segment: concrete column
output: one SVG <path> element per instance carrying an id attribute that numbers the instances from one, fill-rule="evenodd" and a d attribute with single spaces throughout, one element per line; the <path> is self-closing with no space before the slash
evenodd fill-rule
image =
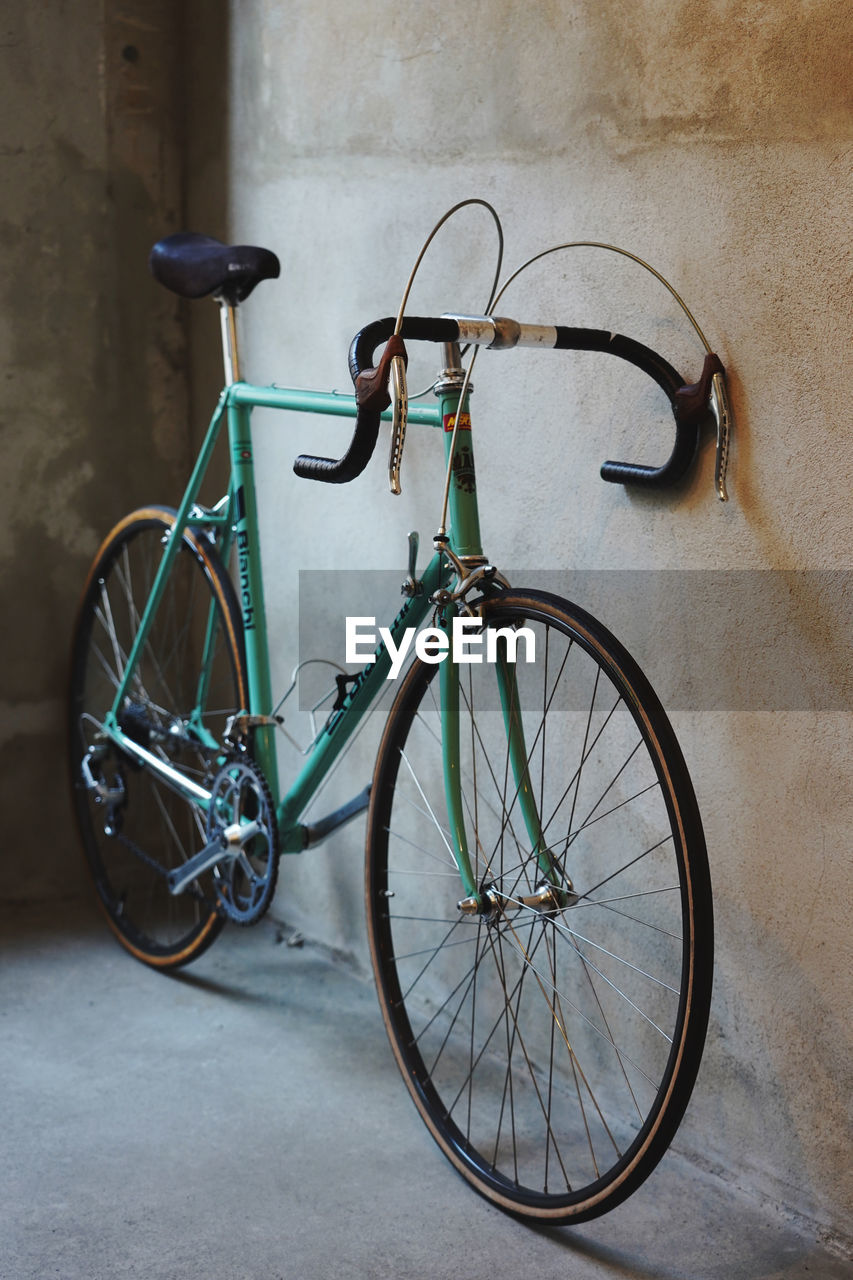
<path id="1" fill-rule="evenodd" d="M 0 30 L 0 154 L 3 163 L 2 232 L 0 239 L 0 368 L 4 403 L 0 571 L 7 619 L 0 635 L 0 810 L 15 829 L 2 852 L 2 893 L 12 898 L 66 892 L 80 884 L 81 864 L 70 826 L 64 753 L 65 688 L 72 621 L 87 564 L 114 520 L 146 499 L 175 500 L 188 456 L 185 338 L 181 307 L 149 278 L 145 264 L 151 242 L 182 223 L 183 90 L 181 9 L 165 0 L 125 3 L 91 0 L 60 7 L 41 0 L 27 5 L 3 3 Z"/>

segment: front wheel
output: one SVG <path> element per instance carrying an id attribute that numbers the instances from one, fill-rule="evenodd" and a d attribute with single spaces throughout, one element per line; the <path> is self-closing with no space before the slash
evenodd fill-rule
<path id="1" fill-rule="evenodd" d="M 659 702 L 638 666 L 605 628 L 575 606 L 545 593 L 507 591 L 482 604 L 483 633 L 518 639 L 518 662 L 459 665 L 459 772 L 465 828 L 476 892 L 464 903 L 445 791 L 443 727 L 436 666 L 414 663 L 395 698 L 377 760 L 368 821 L 366 887 L 369 937 L 379 999 L 394 1054 L 418 1110 L 438 1144 L 464 1178 L 489 1200 L 511 1213 L 545 1223 L 581 1222 L 615 1207 L 647 1177 L 669 1144 L 685 1110 L 698 1069 L 709 1013 L 713 948 L 710 880 L 700 816 L 681 751 Z M 535 661 L 526 660 L 520 627 L 534 638 Z"/>

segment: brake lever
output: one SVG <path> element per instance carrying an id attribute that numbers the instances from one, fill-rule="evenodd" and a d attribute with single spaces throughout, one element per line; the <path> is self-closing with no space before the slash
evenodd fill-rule
<path id="1" fill-rule="evenodd" d="M 718 497 L 722 501 L 727 501 L 726 476 L 728 461 L 730 435 L 734 425 L 728 397 L 724 374 L 716 371 L 711 380 L 709 406 L 716 423 L 716 434 L 715 484 Z"/>
<path id="2" fill-rule="evenodd" d="M 734 424 L 727 393 L 724 366 L 716 354 L 707 352 L 701 377 L 697 383 L 679 388 L 675 395 L 676 419 L 685 424 L 697 424 L 709 413 L 714 417 L 716 428 L 715 488 L 720 501 L 727 501 L 726 477 L 730 437 Z"/>
<path id="3" fill-rule="evenodd" d="M 405 358 L 401 355 L 395 355 L 391 362 L 391 376 L 393 411 L 389 464 L 389 480 L 391 492 L 396 495 L 401 494 L 400 473 L 407 423 L 408 399 Z"/>

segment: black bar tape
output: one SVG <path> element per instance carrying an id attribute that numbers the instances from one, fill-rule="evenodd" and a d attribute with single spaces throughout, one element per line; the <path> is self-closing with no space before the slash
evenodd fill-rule
<path id="1" fill-rule="evenodd" d="M 702 415 L 685 412 L 675 395 L 684 384 L 684 380 L 674 367 L 655 351 L 632 339 L 608 331 L 558 327 L 556 348 L 600 351 L 612 354 L 631 363 L 652 378 L 667 395 L 674 415 L 676 431 L 674 446 L 670 457 L 659 467 L 609 460 L 601 464 L 600 473 L 605 481 L 656 489 L 668 487 L 678 482 L 688 470 L 698 450 Z"/>
<path id="2" fill-rule="evenodd" d="M 369 324 L 356 335 L 351 344 L 349 355 L 350 374 L 354 384 L 360 372 L 372 367 L 375 353 L 378 347 L 393 334 L 396 323 L 394 318 L 388 317 Z M 441 342 L 452 342 L 458 340 L 459 332 L 457 321 L 445 318 L 404 317 L 401 332 L 402 340 Z"/>
<path id="3" fill-rule="evenodd" d="M 346 453 L 339 459 L 301 455 L 294 461 L 293 470 L 299 477 L 331 483 L 347 483 L 356 478 L 366 467 L 376 446 L 381 418 L 381 410 L 372 410 L 359 406 L 352 438 Z M 360 372 L 372 367 L 375 350 L 393 334 L 396 321 L 392 318 L 386 318 L 369 324 L 357 334 L 350 347 L 349 370 L 354 384 Z M 442 342 L 455 341 L 458 336 L 458 326 L 455 321 L 438 318 L 405 317 L 400 335 L 404 340 Z"/>
<path id="4" fill-rule="evenodd" d="M 667 395 L 673 404 L 675 392 L 685 383 L 679 373 L 661 356 L 653 350 L 634 340 L 608 331 L 558 326 L 555 349 L 593 350 L 612 354 L 633 364 L 653 379 Z"/>
<path id="5" fill-rule="evenodd" d="M 602 478 L 611 482 L 637 485 L 649 488 L 662 488 L 677 483 L 688 469 L 698 449 L 700 430 L 704 414 L 686 410 L 676 398 L 676 392 L 684 386 L 684 380 L 673 366 L 652 349 L 630 338 L 604 330 L 562 326 L 556 326 L 555 349 L 589 350 L 612 354 L 632 364 L 653 379 L 667 396 L 674 414 L 676 429 L 675 443 L 669 459 L 660 467 L 607 460 L 601 466 Z M 360 407 L 349 447 L 341 459 L 333 459 L 302 455 L 294 462 L 294 471 L 299 476 L 331 483 L 345 483 L 355 478 L 364 470 L 376 446 L 382 412 Z M 348 362 L 353 383 L 362 372 L 373 367 L 374 353 L 394 332 L 395 320 L 390 316 L 367 325 L 352 340 Z M 405 317 L 401 331 L 403 340 L 441 342 L 453 342 L 459 340 L 459 327 L 456 321 L 448 318 Z"/>

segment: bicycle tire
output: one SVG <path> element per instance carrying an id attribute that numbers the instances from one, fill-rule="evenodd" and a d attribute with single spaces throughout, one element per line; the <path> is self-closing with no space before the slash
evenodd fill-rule
<path id="1" fill-rule="evenodd" d="M 184 893 L 172 896 L 165 876 L 206 844 L 205 814 L 159 782 L 154 775 L 108 744 L 96 767 L 106 784 L 125 788 L 124 802 L 108 813 L 85 782 L 82 763 L 93 743 L 104 740 L 98 729 L 113 701 L 175 514 L 170 508 L 154 506 L 135 510 L 116 525 L 99 550 L 86 581 L 73 637 L 70 690 L 69 749 L 73 804 L 85 857 L 100 903 L 118 940 L 138 959 L 159 969 L 175 968 L 196 959 L 217 937 L 225 922 L 216 902 L 214 873 L 205 873 Z M 222 763 L 222 735 L 228 714 L 246 707 L 246 683 L 238 604 L 231 580 L 210 540 L 187 529 L 122 710 L 125 731 L 177 767 L 208 784 Z M 203 637 L 211 620 L 214 637 L 209 690 L 199 731 L 189 721 L 197 697 Z M 211 736 L 204 745 L 200 735 L 205 729 Z"/>
<path id="2" fill-rule="evenodd" d="M 684 759 L 661 705 L 636 663 L 600 623 L 572 604 L 545 593 L 512 590 L 482 605 L 483 630 L 526 625 L 536 637 L 536 663 L 516 665 L 527 766 L 549 848 L 573 883 L 577 901 L 553 911 L 520 905 L 541 883 L 542 870 L 517 805 L 519 786 L 509 765 L 508 736 L 491 663 L 460 668 L 460 765 L 468 843 L 478 888 L 499 905 L 489 916 L 460 913 L 461 882 L 451 852 L 443 779 L 441 719 L 434 667 L 415 660 L 395 697 L 377 757 L 367 829 L 366 900 L 370 948 L 380 1005 L 395 1058 L 421 1116 L 444 1154 L 476 1190 L 508 1213 L 545 1224 L 579 1223 L 614 1208 L 642 1183 L 666 1151 L 687 1106 L 701 1058 L 710 1006 L 713 954 L 711 887 L 701 819 Z"/>

